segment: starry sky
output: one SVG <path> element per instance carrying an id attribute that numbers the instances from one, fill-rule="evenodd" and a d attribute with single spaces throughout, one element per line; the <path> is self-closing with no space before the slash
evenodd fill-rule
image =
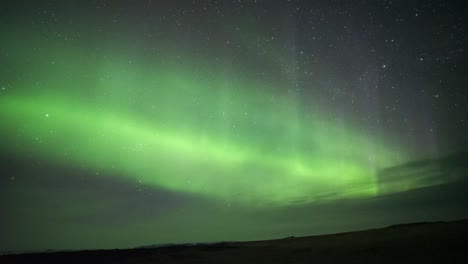
<path id="1" fill-rule="evenodd" d="M 370 228 L 404 222 L 450 220 L 468 217 L 468 177 L 468 106 L 466 44 L 468 5 L 463 1 L 240 1 L 3 1 L 0 5 L 0 198 L 0 251 L 10 252 L 53 249 L 125 248 L 155 244 L 263 239 L 320 234 Z"/>

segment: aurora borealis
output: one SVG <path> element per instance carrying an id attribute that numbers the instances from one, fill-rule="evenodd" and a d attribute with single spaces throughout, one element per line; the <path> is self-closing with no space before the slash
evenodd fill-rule
<path id="1" fill-rule="evenodd" d="M 100 1 L 94 3 L 43 1 L 12 2 L 1 11 L 0 128 L 2 165 L 1 198 L 6 217 L 0 223 L 7 239 L 0 240 L 1 250 L 31 250 L 53 248 L 101 248 L 137 246 L 146 244 L 258 239 L 294 234 L 304 235 L 373 226 L 408 219 L 432 219 L 442 212 L 453 218 L 465 216 L 464 204 L 455 198 L 418 213 L 410 206 L 395 216 L 388 209 L 400 198 L 407 204 L 427 196 L 413 193 L 422 188 L 437 188 L 463 180 L 463 170 L 449 162 L 406 170 L 405 164 L 419 160 L 435 160 L 463 150 L 467 141 L 465 75 L 465 40 L 461 2 L 414 4 L 365 3 L 359 8 L 347 4 L 298 1 L 172 1 L 128 3 Z M 381 171 L 399 167 L 394 178 L 380 178 Z M 430 45 L 421 45 L 434 34 L 449 36 L 443 40 L 431 39 Z M 421 28 L 432 17 L 435 28 Z M 440 198 L 448 190 L 436 190 Z M 26 239 L 27 232 L 38 234 Z M 339 223 L 344 216 L 348 221 Z"/>
<path id="2" fill-rule="evenodd" d="M 374 170 L 376 166 L 388 166 L 399 161 L 396 153 L 381 147 L 341 124 L 327 121 L 326 117 L 317 114 L 307 119 L 295 111 L 296 106 L 293 100 L 288 102 L 281 98 L 271 102 L 269 98 L 248 91 L 256 89 L 247 82 L 222 92 L 231 94 L 233 89 L 240 89 L 240 95 L 213 96 L 209 91 L 216 89 L 216 83 L 198 83 L 177 70 L 176 73 L 156 72 L 152 80 L 139 84 L 130 77 L 119 75 L 117 79 L 125 79 L 127 83 L 113 80 L 100 84 L 103 93 L 111 94 L 116 85 L 126 86 L 149 87 L 138 100 L 144 110 L 139 110 L 133 114 L 125 111 L 120 103 L 107 100 L 98 107 L 88 104 L 84 98 L 73 103 L 52 94 L 43 98 L 39 96 L 8 96 L 2 104 L 2 112 L 10 115 L 1 118 L 8 124 L 5 128 L 15 128 L 9 135 L 14 136 L 20 130 L 19 141 L 36 154 L 52 159 L 79 165 L 91 170 L 115 171 L 132 180 L 177 191 L 185 191 L 214 196 L 234 202 L 241 201 L 252 203 L 288 203 L 292 199 L 312 199 L 316 196 L 357 194 L 376 195 Z M 130 98 L 143 91 L 133 88 L 122 97 Z M 33 127 L 15 127 L 15 124 L 29 124 Z M 225 97 L 226 103 L 218 103 Z"/>

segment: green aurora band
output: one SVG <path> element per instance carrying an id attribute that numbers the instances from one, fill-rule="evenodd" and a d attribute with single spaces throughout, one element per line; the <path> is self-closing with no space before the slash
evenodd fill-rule
<path id="1" fill-rule="evenodd" d="M 20 156 L 27 155 L 69 165 L 82 167 L 101 175 L 119 176 L 150 186 L 155 186 L 174 191 L 193 193 L 228 202 L 253 206 L 274 206 L 351 197 L 373 196 L 378 194 L 375 176 L 378 169 L 398 164 L 405 160 L 405 156 L 380 138 L 368 135 L 317 104 L 312 110 L 306 109 L 294 95 L 274 91 L 274 85 L 214 70 L 208 71 L 209 66 L 199 70 L 200 65 L 183 65 L 128 61 L 124 57 L 114 56 L 104 63 L 95 55 L 87 55 L 82 58 L 68 55 L 62 51 L 62 65 L 29 65 L 37 71 L 17 85 L 25 88 L 0 96 L 0 134 L 13 154 Z M 36 62 L 43 59 L 33 58 Z"/>

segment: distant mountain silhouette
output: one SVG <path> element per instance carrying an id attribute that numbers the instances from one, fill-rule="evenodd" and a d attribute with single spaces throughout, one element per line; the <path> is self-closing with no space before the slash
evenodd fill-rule
<path id="1" fill-rule="evenodd" d="M 78 264 L 89 263 L 231 263 L 293 263 L 426 263 L 468 263 L 468 255 L 466 248 L 468 241 L 468 219 L 459 221 L 428 223 L 419 223 L 395 225 L 386 228 L 336 234 L 306 237 L 291 237 L 284 239 L 244 242 L 223 242 L 211 244 L 194 244 L 168 245 L 161 247 L 150 247 L 122 250 L 99 250 L 45 253 L 8 255 L 0 256 L 0 263 L 45 263 L 49 264 L 58 263 L 74 263 Z"/>

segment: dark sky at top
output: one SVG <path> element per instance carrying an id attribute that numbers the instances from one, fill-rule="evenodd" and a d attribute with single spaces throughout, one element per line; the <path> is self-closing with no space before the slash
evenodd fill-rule
<path id="1" fill-rule="evenodd" d="M 2 208 L 0 250 L 41 250 L 49 248 L 99 248 L 128 247 L 156 243 L 262 239 L 293 235 L 306 235 L 373 227 L 408 221 L 426 221 L 466 217 L 465 179 L 468 136 L 468 105 L 466 39 L 468 4 L 464 1 L 221 1 L 3 1 L 0 5 L 0 201 Z M 304 176 L 319 179 L 317 188 L 300 188 Z M 63 118 L 46 125 L 34 115 L 35 111 L 43 118 Z M 373 180 L 353 181 L 371 169 Z M 335 175 L 343 173 L 354 179 L 351 184 Z M 139 148 L 128 147 L 138 140 Z M 285 183 L 275 184 L 282 177 L 286 178 Z M 317 197 L 334 197 L 323 201 Z"/>

